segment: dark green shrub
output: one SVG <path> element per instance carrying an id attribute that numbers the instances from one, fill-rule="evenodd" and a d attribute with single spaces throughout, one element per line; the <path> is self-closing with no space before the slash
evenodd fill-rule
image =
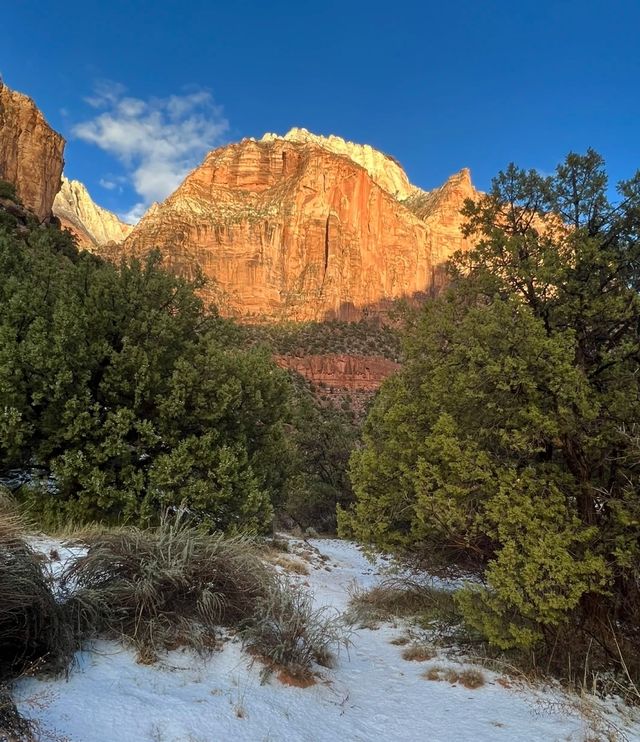
<path id="1" fill-rule="evenodd" d="M 5 198 L 19 204 L 20 201 L 17 195 L 15 185 L 8 181 L 0 180 L 0 198 Z"/>
<path id="2" fill-rule="evenodd" d="M 206 312 L 195 291 L 200 281 L 188 282 L 162 270 L 159 255 L 115 266 L 76 250 L 69 237 L 53 227 L 33 229 L 24 238 L 0 227 L 0 304 L 0 464 L 0 470 L 38 466 L 52 475 L 45 488 L 32 488 L 24 494 L 32 510 L 49 523 L 92 521 L 154 523 L 165 509 L 183 503 L 215 529 L 265 531 L 271 526 L 272 501 L 282 489 L 289 473 L 288 444 L 282 428 L 286 420 L 289 389 L 285 374 L 277 369 L 265 351 L 243 347 L 233 324 Z"/>

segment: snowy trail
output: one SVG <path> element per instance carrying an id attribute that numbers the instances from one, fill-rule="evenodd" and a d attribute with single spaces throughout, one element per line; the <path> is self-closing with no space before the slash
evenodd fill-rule
<path id="1" fill-rule="evenodd" d="M 39 723 L 42 741 L 73 742 L 333 742 L 340 740 L 351 742 L 584 742 L 594 737 L 587 722 L 569 708 L 560 692 L 506 689 L 496 682 L 496 676 L 483 670 L 488 683 L 476 690 L 421 678 L 427 664 L 402 660 L 402 648 L 388 643 L 402 631 L 384 624 L 378 630 L 360 629 L 354 632 L 349 653 L 342 652 L 334 669 L 325 671 L 323 681 L 307 689 L 284 686 L 273 677 L 266 685 L 260 685 L 260 667 L 243 653 L 238 642 L 228 641 L 223 650 L 203 660 L 189 651 L 172 651 L 162 662 L 150 667 L 136 664 L 133 653 L 114 642 L 99 642 L 91 652 L 82 652 L 67 681 L 27 679 L 18 682 L 15 695 L 21 712 Z M 318 604 L 345 610 L 352 583 L 368 588 L 380 580 L 385 564 L 371 565 L 353 543 L 318 538 L 310 542 L 312 550 L 301 542 L 293 542 L 294 551 L 313 551 L 310 575 L 295 578 L 308 583 Z M 627 740 L 640 740 L 640 725 L 625 730 Z"/>

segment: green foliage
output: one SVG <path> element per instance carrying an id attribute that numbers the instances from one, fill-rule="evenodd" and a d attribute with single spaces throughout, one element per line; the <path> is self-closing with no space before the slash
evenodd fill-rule
<path id="1" fill-rule="evenodd" d="M 15 202 L 16 203 L 20 203 L 16 193 L 16 189 L 14 184 L 8 181 L 0 180 L 0 198 L 5 198 Z"/>
<path id="2" fill-rule="evenodd" d="M 278 509 L 302 528 L 312 527 L 321 532 L 336 532 L 336 506 L 346 507 L 352 503 L 352 492 L 348 472 L 349 457 L 359 438 L 359 429 L 349 409 L 343 410 L 336 409 L 330 404 L 324 405 L 316 398 L 306 382 L 299 376 L 292 374 L 293 392 L 291 406 L 290 455 L 291 474 L 281 500 L 277 502 Z"/>
<path id="3" fill-rule="evenodd" d="M 329 321 L 325 322 L 286 322 L 275 324 L 248 325 L 242 328 L 250 342 L 267 345 L 275 354 L 292 355 L 331 354 L 345 354 L 369 356 L 379 356 L 396 361 L 400 360 L 402 351 L 400 334 L 395 328 L 370 320 L 364 319 L 358 322 Z"/>
<path id="4" fill-rule="evenodd" d="M 69 235 L 53 228 L 31 230 L 22 238 L 14 230 L 0 227 L 0 393 L 0 469 L 39 467 L 52 475 L 55 487 L 32 487 L 23 495 L 44 520 L 59 522 L 89 520 L 154 522 L 165 509 L 183 505 L 212 528 L 262 530 L 270 525 L 273 501 L 289 475 L 283 424 L 288 413 L 289 383 L 263 350 L 240 348 L 238 331 L 216 315 L 206 315 L 195 292 L 200 279 L 190 283 L 163 271 L 157 254 L 114 267 L 76 249 Z"/>
<path id="5" fill-rule="evenodd" d="M 571 154 L 549 179 L 511 166 L 496 178 L 490 193 L 475 203 L 466 203 L 467 234 L 475 239 L 476 249 L 455 255 L 449 266 L 452 284 L 449 293 L 429 303 L 407 334 L 403 371 L 385 383 L 365 425 L 363 449 L 355 452 L 350 465 L 356 500 L 355 507 L 340 514 L 341 530 L 380 547 L 405 550 L 431 562 L 452 564 L 481 576 L 484 586 L 468 588 L 458 602 L 469 623 L 496 645 L 529 647 L 543 640 L 552 643 L 560 630 L 586 631 L 613 656 L 611 626 L 632 638 L 640 616 L 640 581 L 637 571 L 640 539 L 639 470 L 635 427 L 640 416 L 640 174 L 617 187 L 622 199 L 615 206 L 609 203 L 602 159 L 592 151 L 583 156 Z"/>

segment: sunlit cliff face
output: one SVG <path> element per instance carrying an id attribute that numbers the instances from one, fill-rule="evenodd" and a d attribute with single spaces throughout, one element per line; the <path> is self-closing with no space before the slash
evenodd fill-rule
<path id="1" fill-rule="evenodd" d="M 42 114 L 31 99 L 20 93 L 11 90 L 0 81 L 0 178 L 13 184 L 22 203 L 42 221 L 50 217 L 54 198 L 60 187 L 63 164 L 64 139 L 48 125 Z"/>
<path id="2" fill-rule="evenodd" d="M 146 214 L 126 240 L 120 254 L 143 254 L 156 246 L 164 253 L 167 266 L 190 278 L 200 269 L 209 280 L 203 292 L 205 300 L 215 302 L 226 315 L 271 320 L 354 319 L 384 310 L 393 299 L 422 296 L 443 284 L 442 264 L 455 251 L 467 245 L 460 231 L 462 220 L 459 211 L 465 199 L 477 195 L 466 169 L 453 177 L 442 187 L 428 194 L 412 186 L 396 162 L 375 150 L 334 138 L 320 138 L 296 129 L 285 138 L 268 135 L 259 141 L 249 139 L 212 151 L 167 200 Z M 398 189 L 410 196 L 400 200 Z"/>

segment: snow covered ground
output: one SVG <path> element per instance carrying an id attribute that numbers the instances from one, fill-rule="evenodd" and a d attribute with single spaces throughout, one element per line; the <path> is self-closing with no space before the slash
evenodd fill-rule
<path id="1" fill-rule="evenodd" d="M 640 722 L 609 707 L 598 728 L 578 710 L 581 705 L 558 690 L 506 687 L 497 682 L 499 676 L 483 670 L 487 683 L 476 690 L 422 678 L 423 671 L 432 664 L 451 665 L 445 657 L 422 663 L 402 660 L 402 648 L 389 643 L 404 632 L 388 623 L 376 630 L 357 629 L 348 652 L 342 652 L 334 669 L 322 671 L 322 681 L 306 689 L 282 685 L 275 677 L 261 685 L 261 669 L 233 639 L 225 643 L 224 649 L 204 659 L 188 651 L 173 651 L 153 667 L 137 664 L 133 653 L 116 643 L 103 641 L 80 654 L 67 680 L 23 679 L 16 686 L 15 698 L 22 713 L 38 722 L 42 741 L 63 742 L 281 742 L 387 742 L 590 742 L 601 739 L 640 740 Z M 297 576 L 314 593 L 316 603 L 345 610 L 350 586 L 371 587 L 384 576 L 385 562 L 371 565 L 353 543 L 318 538 L 308 543 L 294 541 L 293 548 L 311 559 L 309 576 Z M 45 540 L 40 545 L 44 552 L 56 547 L 61 561 L 69 554 Z M 613 729 L 617 736 L 606 737 Z"/>

